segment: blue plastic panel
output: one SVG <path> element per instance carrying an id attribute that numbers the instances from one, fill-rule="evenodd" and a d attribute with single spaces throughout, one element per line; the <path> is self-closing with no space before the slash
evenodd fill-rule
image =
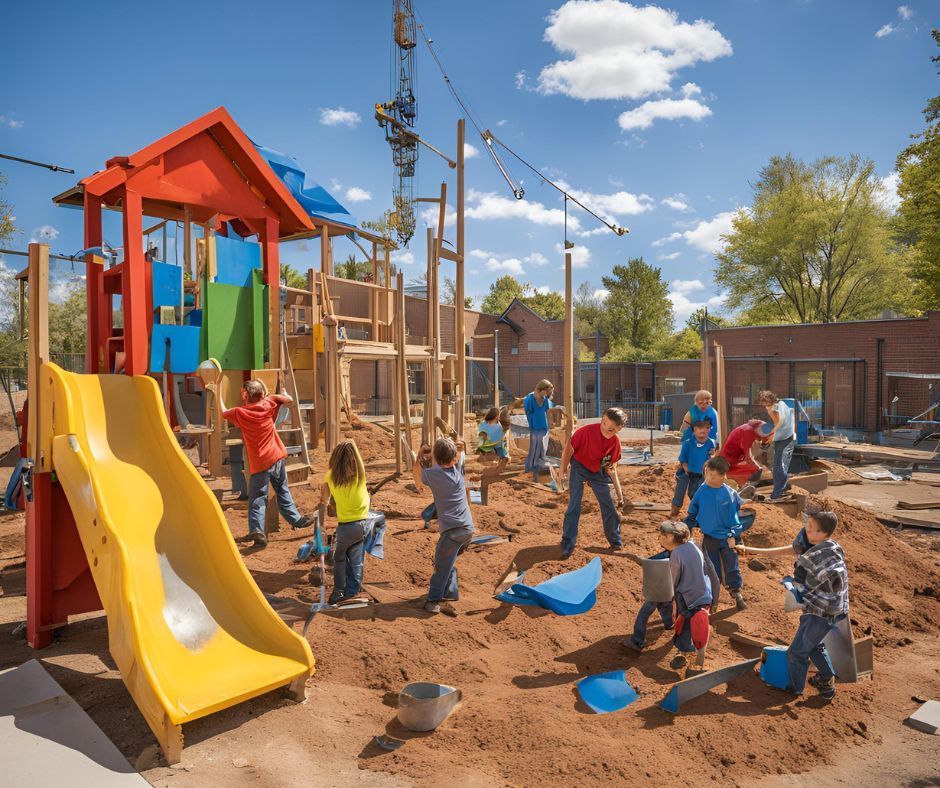
<path id="1" fill-rule="evenodd" d="M 252 270 L 261 268 L 262 264 L 261 246 L 257 243 L 221 236 L 215 236 L 217 272 L 216 280 L 219 283 L 245 287 L 252 285 Z"/>
<path id="2" fill-rule="evenodd" d="M 183 267 L 154 261 L 152 265 L 153 309 L 163 306 L 181 307 L 183 299 Z"/>
<path id="3" fill-rule="evenodd" d="M 154 373 L 170 372 L 174 374 L 183 374 L 195 372 L 199 363 L 200 327 L 154 324 L 151 336 L 150 371 Z M 165 371 L 166 345 L 168 339 L 170 344 L 170 369 Z"/>
<path id="4" fill-rule="evenodd" d="M 533 587 L 518 583 L 506 591 L 497 595 L 498 599 L 513 604 L 539 606 L 561 615 L 576 615 L 590 610 L 596 602 L 596 590 L 602 580 L 602 567 L 600 557 L 595 557 L 591 562 L 577 570 L 557 575 Z"/>
<path id="5" fill-rule="evenodd" d="M 583 701 L 596 713 L 601 714 L 622 710 L 635 701 L 638 697 L 638 693 L 627 681 L 625 671 L 620 670 L 589 676 L 578 682 L 577 687 L 578 692 Z"/>

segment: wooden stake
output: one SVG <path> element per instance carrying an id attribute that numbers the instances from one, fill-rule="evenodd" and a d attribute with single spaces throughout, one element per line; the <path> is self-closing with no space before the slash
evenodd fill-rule
<path id="1" fill-rule="evenodd" d="M 319 325 L 322 330 L 322 317 L 318 305 L 316 283 L 316 272 L 312 268 L 308 270 L 307 281 L 311 299 L 311 345 L 312 401 L 312 410 L 309 417 L 312 448 L 317 449 L 319 445 L 320 421 L 323 410 L 320 405 L 318 366 L 318 353 L 315 326 Z"/>
<path id="2" fill-rule="evenodd" d="M 570 252 L 565 253 L 565 300 L 566 304 L 565 313 L 564 340 L 564 394 L 567 414 L 565 430 L 566 440 L 570 440 L 573 428 L 574 410 L 574 355 L 572 269 L 572 256 Z"/>
<path id="3" fill-rule="evenodd" d="M 45 397 L 50 396 L 51 392 L 43 392 L 40 383 L 41 365 L 49 360 L 48 309 L 49 263 L 49 246 L 42 244 L 30 243 L 28 247 L 28 366 L 27 373 L 29 408 L 27 435 L 27 456 L 33 460 L 35 473 L 45 473 L 51 471 L 51 435 L 43 435 L 40 426 Z"/>
<path id="4" fill-rule="evenodd" d="M 467 403 L 464 398 L 467 390 L 466 359 L 465 295 L 464 268 L 465 246 L 464 206 L 465 186 L 464 178 L 465 172 L 464 164 L 465 119 L 459 118 L 457 126 L 456 247 L 457 256 L 455 278 L 455 338 L 457 361 L 457 386 L 459 397 L 456 403 L 455 422 L 459 437 L 464 438 L 464 426 Z"/>

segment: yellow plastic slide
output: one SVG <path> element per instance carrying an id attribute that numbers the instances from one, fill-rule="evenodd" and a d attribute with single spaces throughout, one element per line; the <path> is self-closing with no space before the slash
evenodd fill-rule
<path id="1" fill-rule="evenodd" d="M 71 374 L 48 362 L 43 367 L 40 384 L 53 393 L 51 420 L 52 445 L 53 467 L 68 498 L 108 621 L 110 650 L 129 690 L 171 761 L 178 760 L 182 742 L 180 725 L 284 685 L 298 686 L 315 666 L 310 646 L 274 613 L 242 562 L 217 501 L 179 446 L 167 422 L 157 382 L 146 376 Z"/>

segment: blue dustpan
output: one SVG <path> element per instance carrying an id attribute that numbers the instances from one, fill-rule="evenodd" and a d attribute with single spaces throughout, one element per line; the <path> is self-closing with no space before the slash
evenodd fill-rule
<path id="1" fill-rule="evenodd" d="M 591 562 L 577 570 L 560 574 L 533 587 L 518 583 L 501 593 L 495 598 L 513 604 L 538 606 L 561 615 L 574 615 L 586 612 L 592 608 L 596 602 L 596 590 L 602 579 L 602 567 L 600 557 L 595 557 Z"/>
<path id="2" fill-rule="evenodd" d="M 596 713 L 601 714 L 613 712 L 624 709 L 638 698 L 638 693 L 627 681 L 625 671 L 620 670 L 589 676 L 579 681 L 576 686 L 581 699 Z"/>

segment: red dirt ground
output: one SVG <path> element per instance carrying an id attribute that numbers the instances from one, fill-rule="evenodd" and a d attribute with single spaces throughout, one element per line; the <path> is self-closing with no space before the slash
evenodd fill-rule
<path id="1" fill-rule="evenodd" d="M 917 536 L 914 547 L 878 523 L 868 512 L 816 497 L 812 504 L 832 507 L 842 519 L 837 538 L 846 549 L 856 638 L 870 631 L 876 643 L 874 679 L 840 687 L 835 701 L 826 705 L 811 691 L 798 701 L 747 675 L 692 701 L 673 717 L 655 707 L 679 676 L 668 668 L 669 640 L 655 627 L 651 647 L 639 658 L 624 651 L 618 641 L 628 633 L 641 600 L 640 570 L 629 558 L 607 553 L 595 501 L 587 493 L 578 548 L 568 562 L 557 561 L 563 503 L 553 492 L 511 482 L 491 487 L 489 507 L 473 507 L 478 533 L 513 534 L 512 542 L 471 551 L 459 559 L 461 595 L 455 618 L 422 611 L 437 533 L 423 529 L 419 514 L 429 500 L 404 478 L 384 486 L 372 500 L 390 519 L 385 562 L 367 558 L 365 576 L 379 602 L 374 609 L 319 615 L 308 633 L 318 665 L 303 706 L 268 695 L 185 726 L 184 764 L 172 769 L 157 765 L 153 738 L 127 694 L 107 652 L 106 619 L 93 615 L 66 628 L 52 647 L 35 655 L 9 632 L 24 617 L 21 515 L 0 521 L 0 581 L 0 669 L 36 656 L 154 785 L 279 784 L 345 784 L 354 779 L 372 784 L 538 785 L 553 782 L 584 784 L 640 779 L 664 784 L 752 784 L 770 779 L 821 784 L 930 784 L 937 773 L 937 738 L 905 728 L 901 721 L 918 706 L 910 697 L 940 698 L 940 540 Z M 743 569 L 748 610 L 737 613 L 724 596 L 715 620 L 707 667 L 715 668 L 758 655 L 727 638 L 735 630 L 786 644 L 798 621 L 784 611 L 780 578 L 791 570 L 790 560 L 770 559 Z M 528 584 L 583 565 L 596 555 L 602 556 L 604 575 L 594 610 L 574 618 L 500 604 L 491 597 L 492 589 L 512 560 L 527 569 Z M 265 551 L 245 551 L 245 561 L 263 591 L 307 603 L 318 593 L 307 581 L 308 566 L 291 562 L 303 538 L 283 529 Z M 406 682 L 432 679 L 461 688 L 464 702 L 436 732 L 409 734 L 395 720 L 396 693 Z M 624 667 L 642 697 L 622 713 L 595 716 L 579 702 L 573 685 L 582 676 Z M 669 470 L 620 468 L 626 495 L 633 500 L 668 501 L 673 489 Z M 772 507 L 758 504 L 758 520 L 746 538 L 755 546 L 789 544 L 801 524 Z M 361 447 L 372 483 L 388 473 L 392 437 L 374 426 L 351 433 Z M 623 522 L 624 543 L 640 556 L 655 552 L 659 513 L 635 513 Z M 246 531 L 246 511 L 232 506 L 225 512 L 236 538 Z M 371 741 L 379 733 L 407 740 L 399 751 L 387 754 Z M 311 511 L 317 496 L 312 486 L 294 491 L 301 511 Z M 314 482 L 322 478 L 323 455 L 316 451 Z"/>

